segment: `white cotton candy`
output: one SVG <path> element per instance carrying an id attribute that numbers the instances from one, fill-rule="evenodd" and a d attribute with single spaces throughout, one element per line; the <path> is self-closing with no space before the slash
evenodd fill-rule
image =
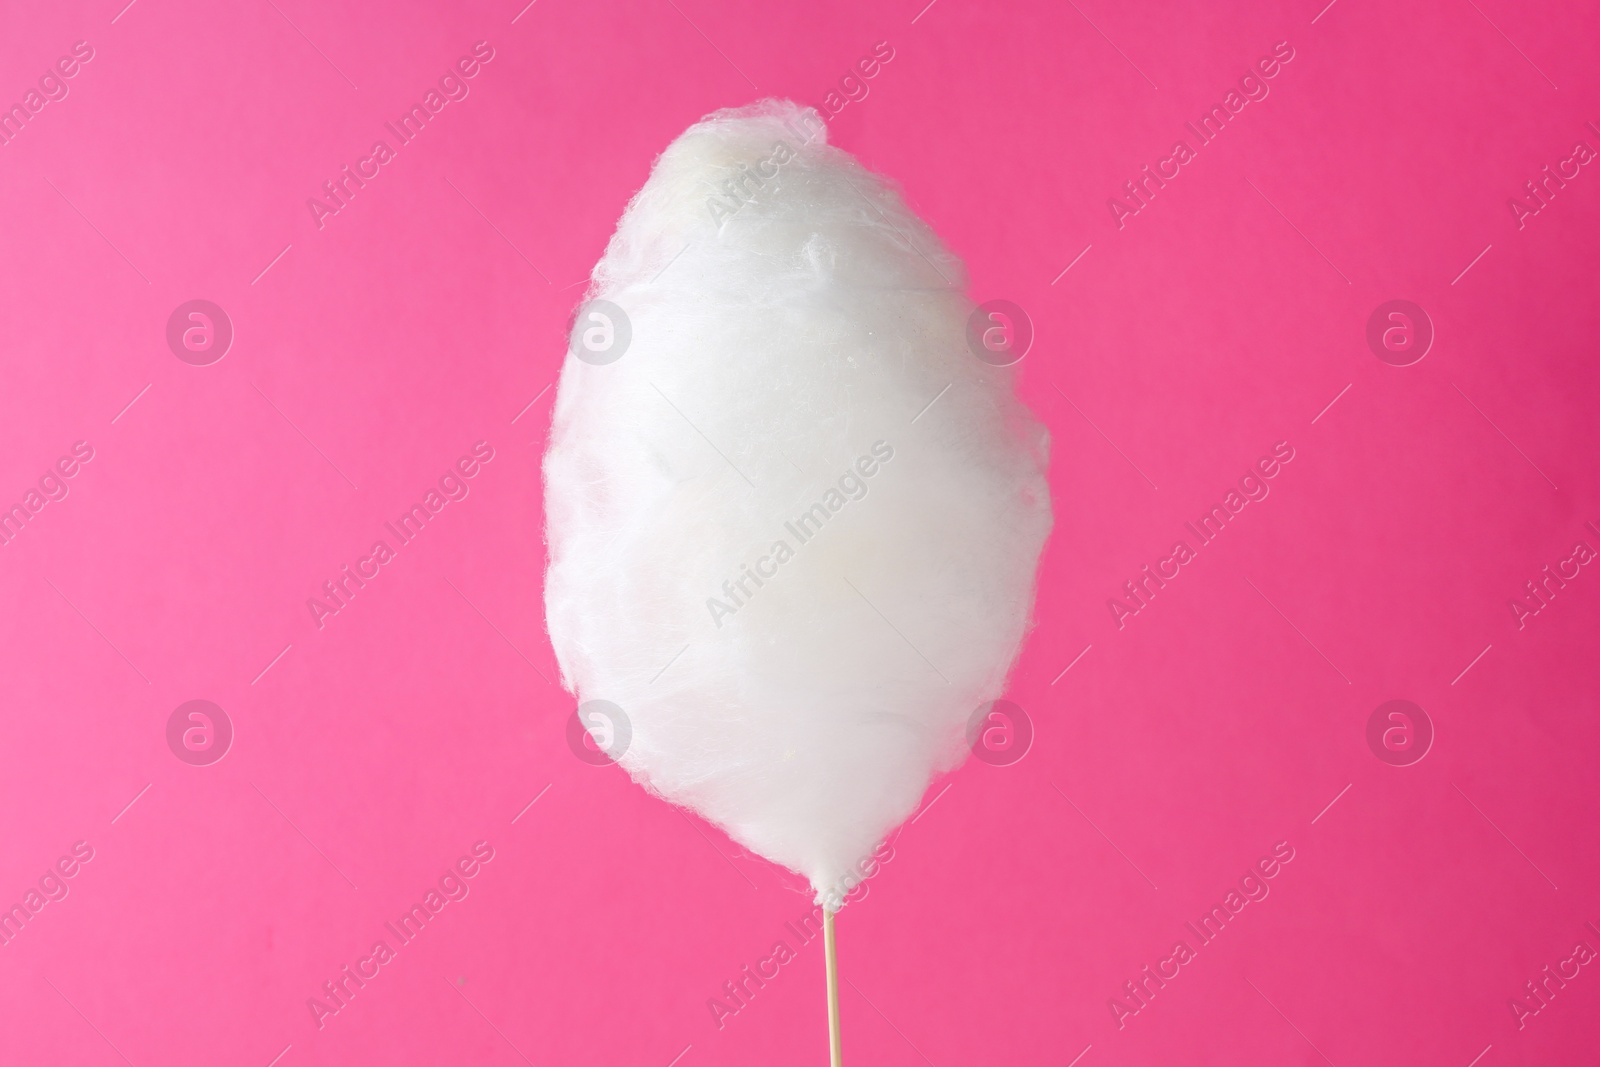
<path id="1" fill-rule="evenodd" d="M 549 562 L 546 590 L 548 626 L 565 685 L 582 701 L 611 701 L 629 724 L 619 764 L 646 789 L 701 814 L 746 847 L 807 877 L 830 908 L 870 869 L 870 852 L 916 808 L 932 777 L 962 763 L 973 712 L 1000 696 L 1029 624 L 1036 564 L 1052 522 L 1045 470 L 1048 435 L 1013 394 L 1014 370 L 979 359 L 969 345 L 964 268 L 890 186 L 829 144 L 815 112 L 771 100 L 706 117 L 668 147 L 627 209 L 594 275 L 589 297 L 611 303 L 583 307 L 560 379 L 545 469 Z"/>

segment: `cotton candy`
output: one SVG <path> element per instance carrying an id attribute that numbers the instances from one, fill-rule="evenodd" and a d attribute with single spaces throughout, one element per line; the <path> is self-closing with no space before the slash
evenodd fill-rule
<path id="1" fill-rule="evenodd" d="M 833 909 L 871 867 L 871 851 L 915 810 L 933 777 L 962 763 L 974 712 L 1001 695 L 1029 625 L 1037 563 L 1053 519 L 1045 476 L 1048 435 L 1014 394 L 1014 372 L 970 341 L 965 269 L 891 187 L 827 141 L 815 112 L 767 100 L 704 118 L 667 147 L 620 220 L 579 310 L 559 383 L 544 470 L 549 563 L 545 590 L 548 627 L 564 685 L 581 702 L 610 702 L 627 722 L 618 762 L 644 788 L 719 825 L 739 844 L 808 878 L 819 902 Z"/>

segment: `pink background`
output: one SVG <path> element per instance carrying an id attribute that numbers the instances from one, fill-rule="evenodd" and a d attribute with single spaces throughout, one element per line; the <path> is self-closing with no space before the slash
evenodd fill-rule
<path id="1" fill-rule="evenodd" d="M 1582 540 L 1600 549 L 1594 350 L 1600 169 L 1588 164 L 1521 228 L 1507 201 L 1582 140 L 1600 149 L 1600 20 L 1593 5 L 1476 2 L 974 3 L 481 2 L 329 7 L 301 0 L 10 3 L 0 17 L 0 102 L 18 100 L 80 39 L 95 55 L 0 153 L 5 386 L 0 393 L 0 506 L 15 503 L 80 439 L 95 455 L 0 553 L 1 903 L 20 901 L 78 840 L 94 855 L 0 952 L 0 1063 L 9 1064 L 821 1064 L 826 1054 L 821 951 L 784 927 L 809 907 L 791 878 L 572 751 L 541 610 L 539 457 L 568 315 L 623 206 L 661 148 L 703 113 L 773 94 L 816 105 L 879 40 L 895 53 L 832 123 L 832 139 L 889 177 L 970 266 L 975 298 L 1017 301 L 1038 330 L 1021 387 L 1053 432 L 1057 525 L 1044 565 L 1037 625 L 1009 692 L 1035 725 L 1033 749 L 1010 767 L 969 762 L 894 839 L 893 857 L 840 919 L 846 1059 L 855 1064 L 1553 1064 L 1592 1055 L 1600 1030 L 1600 968 L 1584 966 L 1521 1026 L 1508 1001 L 1600 933 L 1595 642 L 1600 574 L 1588 566 L 1520 629 L 1509 601 Z M 319 630 L 305 604 L 480 439 L 495 450 L 470 489 Z M 1197 559 L 1119 630 L 1107 603 L 1280 440 L 1296 457 Z M 320 231 L 305 204 L 480 39 L 495 58 Z M 495 850 L 469 888 L 319 1029 L 307 1004 L 479 840 Z M 1120 230 L 1107 203 L 1282 40 L 1295 52 L 1255 101 Z M 1135 1015 L 1108 1006 L 1257 861 L 1285 840 L 1295 859 Z M 1437 333 L 1427 357 L 1405 368 L 1379 361 L 1364 339 L 1369 314 L 1391 298 L 1419 303 Z M 221 762 L 191 767 L 167 748 L 167 717 L 191 698 L 223 707 L 237 735 Z M 168 315 L 194 297 L 225 308 L 236 334 L 225 359 L 193 367 L 166 346 Z M 1437 732 L 1421 762 L 1391 767 L 1367 746 L 1367 718 L 1387 699 L 1416 701 Z M 719 1028 L 706 1002 L 783 938 L 799 954 Z"/>

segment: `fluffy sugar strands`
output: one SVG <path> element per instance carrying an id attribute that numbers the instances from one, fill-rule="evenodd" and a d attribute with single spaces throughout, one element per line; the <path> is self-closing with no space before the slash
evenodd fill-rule
<path id="1" fill-rule="evenodd" d="M 547 622 L 565 685 L 582 701 L 607 700 L 622 710 L 630 734 L 619 764 L 646 789 L 701 814 L 748 848 L 807 877 L 823 905 L 836 909 L 875 846 L 914 810 L 932 778 L 965 758 L 967 725 L 978 707 L 1000 696 L 1029 624 L 1037 562 L 1052 522 L 1045 472 L 1048 435 L 1014 395 L 1013 369 L 987 364 L 969 347 L 964 268 L 889 184 L 828 143 L 816 114 L 780 101 L 713 113 L 670 144 L 627 209 L 595 272 L 560 379 L 545 467 L 548 541 Z"/>

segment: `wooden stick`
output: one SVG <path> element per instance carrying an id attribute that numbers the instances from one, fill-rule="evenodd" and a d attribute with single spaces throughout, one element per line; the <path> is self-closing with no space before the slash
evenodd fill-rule
<path id="1" fill-rule="evenodd" d="M 835 942 L 834 921 L 835 911 L 824 909 L 824 922 L 825 959 L 830 1047 L 830 1067 L 842 1067 L 842 1052 L 838 982 L 838 969 Z"/>

